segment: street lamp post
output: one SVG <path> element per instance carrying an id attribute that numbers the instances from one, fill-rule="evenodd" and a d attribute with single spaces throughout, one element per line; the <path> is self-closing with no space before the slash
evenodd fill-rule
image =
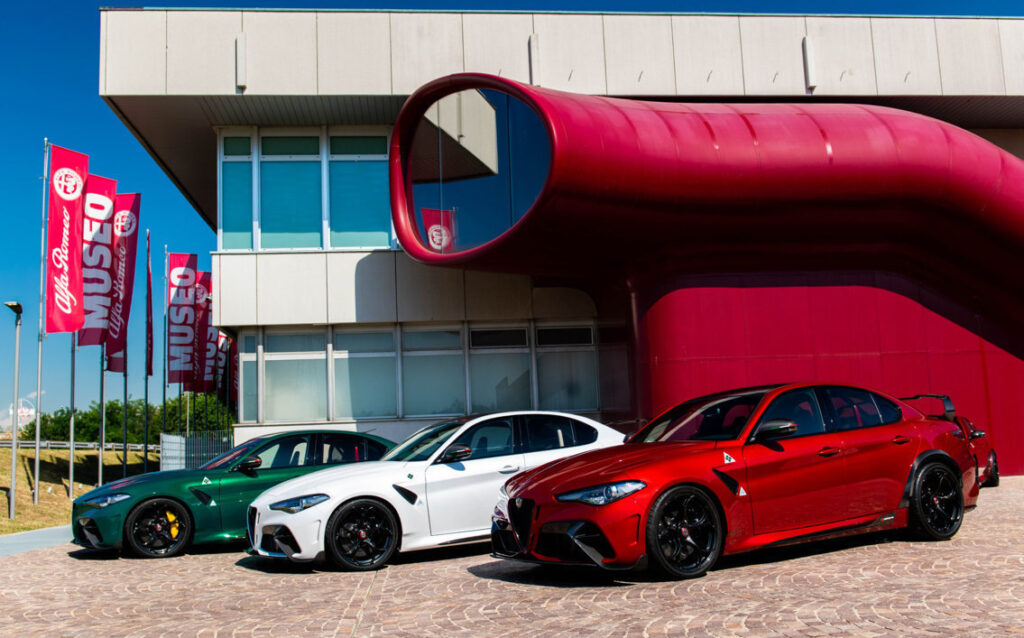
<path id="1" fill-rule="evenodd" d="M 15 313 L 16 317 L 15 333 L 14 366 L 13 411 L 11 429 L 11 465 L 9 499 L 9 519 L 15 519 L 16 472 L 17 464 L 17 447 L 19 378 L 20 338 L 22 307 L 19 302 L 5 302 L 5 305 Z"/>

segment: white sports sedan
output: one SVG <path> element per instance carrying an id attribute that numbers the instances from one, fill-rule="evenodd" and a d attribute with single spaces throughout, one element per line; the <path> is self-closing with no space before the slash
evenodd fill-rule
<path id="1" fill-rule="evenodd" d="M 333 564 L 348 570 L 372 570 L 382 566 L 397 552 L 489 540 L 491 517 L 501 486 L 512 475 L 570 455 L 622 443 L 623 434 L 596 421 L 575 415 L 553 412 L 511 412 L 443 421 L 422 429 L 378 460 L 322 470 L 280 484 L 259 495 L 248 510 L 248 533 L 253 549 L 261 556 L 286 558 L 296 561 L 311 561 L 324 553 Z"/>

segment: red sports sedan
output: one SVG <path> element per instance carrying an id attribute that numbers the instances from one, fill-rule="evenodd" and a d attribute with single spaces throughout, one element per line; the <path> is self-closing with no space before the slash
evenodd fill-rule
<path id="1" fill-rule="evenodd" d="M 492 520 L 492 543 L 494 556 L 544 563 L 595 565 L 608 569 L 630 569 L 646 562 L 677 578 L 700 577 L 724 554 L 833 536 L 910 526 L 924 539 L 947 540 L 959 530 L 965 508 L 974 506 L 979 492 L 968 440 L 949 409 L 944 417 L 928 417 L 901 400 L 862 388 L 839 385 L 786 384 L 729 391 L 689 400 L 654 418 L 623 445 L 574 456 L 513 477 L 506 484 Z"/>

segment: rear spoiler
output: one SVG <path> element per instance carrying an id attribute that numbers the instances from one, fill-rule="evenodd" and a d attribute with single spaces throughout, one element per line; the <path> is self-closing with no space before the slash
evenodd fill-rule
<path id="1" fill-rule="evenodd" d="M 955 408 L 951 399 L 948 395 L 936 394 L 921 394 L 910 397 L 900 398 L 903 401 L 910 401 L 928 398 L 940 399 L 943 403 L 944 409 L 944 414 L 940 417 L 951 422 L 955 420 Z"/>

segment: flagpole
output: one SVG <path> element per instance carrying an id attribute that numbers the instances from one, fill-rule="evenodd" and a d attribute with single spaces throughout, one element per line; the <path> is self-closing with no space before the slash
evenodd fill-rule
<path id="1" fill-rule="evenodd" d="M 147 227 L 146 238 L 147 272 L 147 299 L 146 360 L 144 374 L 144 448 L 143 473 L 148 473 L 148 453 L 150 418 L 148 398 L 149 380 L 152 370 L 152 354 L 153 342 L 152 319 L 152 287 L 151 264 L 150 231 Z"/>
<path id="2" fill-rule="evenodd" d="M 46 248 L 47 215 L 49 186 L 48 172 L 50 147 L 48 138 L 44 138 L 43 191 L 42 196 L 40 270 L 39 323 L 37 358 L 37 381 L 35 403 L 35 459 L 34 466 L 35 478 L 33 484 L 33 503 L 38 505 L 39 491 L 39 469 L 40 441 L 42 354 L 44 335 L 45 300 Z M 14 423 L 17 423 L 18 397 L 14 396 L 15 414 Z M 17 437 L 12 435 L 12 442 Z"/>
<path id="3" fill-rule="evenodd" d="M 127 363 L 127 343 L 123 352 L 124 356 L 123 387 L 123 409 L 122 438 L 122 478 L 127 478 L 127 456 L 128 450 L 127 433 L 128 411 L 128 386 Z"/>
<path id="4" fill-rule="evenodd" d="M 148 453 L 149 435 L 150 421 L 148 397 L 148 388 L 149 386 L 148 375 L 144 375 L 144 407 L 145 411 L 144 422 L 144 452 L 143 473 L 148 473 Z"/>
<path id="5" fill-rule="evenodd" d="M 167 421 L 166 417 L 167 397 L 168 376 L 167 372 L 168 350 L 168 324 L 167 320 L 168 282 L 167 278 L 169 265 L 167 247 L 166 243 L 164 247 L 165 257 L 163 272 L 164 289 L 163 292 L 163 367 L 162 384 L 163 388 L 162 392 L 163 396 L 162 411 L 162 433 L 167 431 Z"/>
<path id="6" fill-rule="evenodd" d="M 69 458 L 69 498 L 74 500 L 74 474 L 75 452 L 75 382 L 76 360 L 76 347 L 77 333 L 71 332 L 71 362 L 70 385 L 70 399 L 69 444 L 70 451 Z"/>
<path id="7" fill-rule="evenodd" d="M 102 486 L 103 482 L 103 457 L 105 445 L 106 422 L 105 403 L 105 373 L 104 369 L 105 349 L 105 343 L 101 343 L 100 358 L 100 416 L 98 468 L 98 486 Z"/>

